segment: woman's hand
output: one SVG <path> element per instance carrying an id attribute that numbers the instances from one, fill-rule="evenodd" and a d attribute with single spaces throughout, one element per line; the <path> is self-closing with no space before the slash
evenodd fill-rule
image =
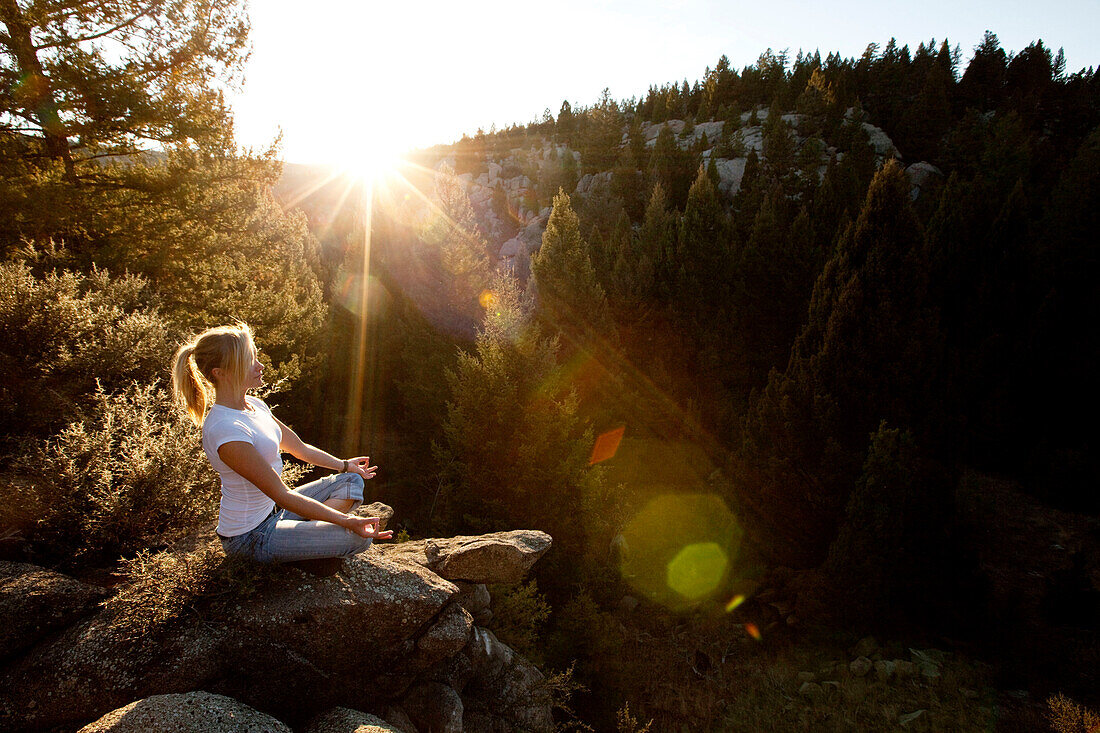
<path id="1" fill-rule="evenodd" d="M 347 520 L 344 526 L 363 538 L 379 540 L 383 540 L 392 538 L 392 530 L 379 530 L 378 525 L 380 521 L 380 517 L 361 517 L 353 515 L 348 515 Z"/>
<path id="2" fill-rule="evenodd" d="M 365 481 L 374 477 L 377 470 L 377 466 L 369 466 L 369 456 L 363 456 L 354 458 L 347 459 L 347 473 L 356 473 L 363 477 Z"/>

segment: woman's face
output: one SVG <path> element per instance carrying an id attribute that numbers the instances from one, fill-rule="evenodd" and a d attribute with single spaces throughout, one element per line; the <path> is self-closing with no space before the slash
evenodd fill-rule
<path id="1" fill-rule="evenodd" d="M 262 373 L 264 368 L 258 357 L 258 351 L 254 350 L 252 363 L 247 375 L 246 384 L 246 391 L 252 389 L 257 389 L 263 385 L 263 377 Z"/>

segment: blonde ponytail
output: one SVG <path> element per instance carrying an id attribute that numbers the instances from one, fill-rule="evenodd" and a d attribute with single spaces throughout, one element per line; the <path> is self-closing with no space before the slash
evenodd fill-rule
<path id="1" fill-rule="evenodd" d="M 198 426 L 202 426 L 206 411 L 212 402 L 211 393 L 214 383 L 213 370 L 219 368 L 224 370 L 226 383 L 235 386 L 243 385 L 256 355 L 251 329 L 245 323 L 239 323 L 234 326 L 225 326 L 208 329 L 193 340 L 181 346 L 175 356 L 172 371 L 172 388 L 175 399 L 185 408 L 190 419 Z"/>
<path id="2" fill-rule="evenodd" d="M 175 399 L 186 411 L 190 419 L 196 426 L 201 427 L 204 419 L 208 401 L 208 393 L 201 376 L 192 358 L 196 347 L 196 342 L 190 342 L 180 347 L 176 354 L 172 371 L 172 389 Z"/>

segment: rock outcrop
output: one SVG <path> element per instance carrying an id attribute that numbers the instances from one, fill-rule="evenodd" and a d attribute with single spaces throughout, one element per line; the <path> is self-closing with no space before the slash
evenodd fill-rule
<path id="1" fill-rule="evenodd" d="M 549 547 L 552 538 L 541 532 L 523 530 L 478 537 L 458 537 L 380 546 L 344 562 L 340 572 L 330 577 L 311 577 L 291 568 L 274 574 L 256 595 L 229 606 L 199 608 L 136 640 L 119 631 L 108 609 L 79 621 L 17 656 L 0 674 L 0 729 L 26 730 L 73 727 L 140 700 L 198 690 L 223 695 L 298 727 L 321 712 L 339 706 L 381 715 L 387 711 L 422 730 L 462 730 L 464 717 L 493 719 L 494 730 L 514 730 L 516 720 L 549 722 L 547 703 L 533 702 L 529 690 L 541 680 L 541 673 L 475 623 L 492 617 L 485 583 L 516 582 Z"/>
<path id="2" fill-rule="evenodd" d="M 518 530 L 471 537 L 461 536 L 450 538 L 430 539 L 381 547 L 383 554 L 391 559 L 404 558 L 428 568 L 443 578 L 454 581 L 465 581 L 471 583 L 518 582 L 530 568 L 550 547 L 551 539 L 547 533 L 531 530 Z"/>

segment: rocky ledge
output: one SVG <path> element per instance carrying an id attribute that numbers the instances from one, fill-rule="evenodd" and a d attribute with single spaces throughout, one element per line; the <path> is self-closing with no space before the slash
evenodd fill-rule
<path id="1" fill-rule="evenodd" d="M 54 604 L 66 611 L 16 644 L 6 640 L 0 665 L 0 730 L 131 730 L 398 730 L 402 731 L 547 730 L 553 727 L 548 702 L 540 693 L 541 672 L 479 625 L 492 617 L 486 583 L 515 582 L 550 548 L 551 536 L 539 531 L 517 531 L 380 546 L 344 562 L 335 574 L 317 578 L 290 567 L 273 573 L 254 594 L 215 608 L 198 605 L 152 633 L 137 638 L 119 632 L 111 611 L 93 604 L 104 592 L 32 567 L 0 562 L 0 605 L 9 619 L 25 619 Z M 189 547 L 213 546 L 202 535 Z"/>

